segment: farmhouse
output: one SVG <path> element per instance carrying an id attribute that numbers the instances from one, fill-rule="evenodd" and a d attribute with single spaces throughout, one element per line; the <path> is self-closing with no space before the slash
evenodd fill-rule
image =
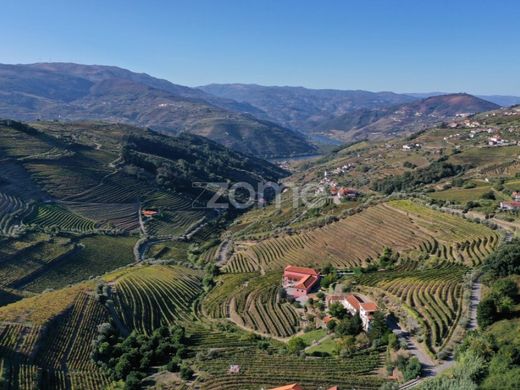
<path id="1" fill-rule="evenodd" d="M 319 281 L 320 277 L 319 273 L 311 268 L 293 266 L 289 265 L 284 270 L 282 284 L 288 295 L 296 297 L 306 296 Z"/>
<path id="2" fill-rule="evenodd" d="M 359 313 L 360 317 L 362 321 L 364 330 L 367 331 L 370 327 L 370 322 L 372 319 L 372 315 L 378 310 L 377 306 L 374 302 L 364 301 L 358 296 L 353 294 L 348 294 L 344 296 L 336 296 L 327 297 L 327 305 L 330 305 L 331 303 L 338 302 L 342 304 L 347 310 L 352 315 Z"/>
<path id="3" fill-rule="evenodd" d="M 158 214 L 158 212 L 154 210 L 142 210 L 142 212 L 143 216 L 148 217 L 152 217 Z"/>
<path id="4" fill-rule="evenodd" d="M 500 203 L 500 209 L 502 210 L 511 211 L 520 209 L 520 201 L 503 201 L 501 202 Z"/>
<path id="5" fill-rule="evenodd" d="M 359 196 L 359 192 L 353 189 L 352 189 L 341 187 L 338 191 L 338 197 L 343 198 L 354 199 L 358 197 Z"/>

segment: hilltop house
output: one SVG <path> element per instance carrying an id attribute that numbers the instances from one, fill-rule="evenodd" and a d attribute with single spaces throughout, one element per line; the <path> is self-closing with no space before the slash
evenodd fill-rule
<path id="1" fill-rule="evenodd" d="M 358 313 L 362 321 L 364 330 L 368 331 L 370 327 L 370 322 L 372 319 L 372 315 L 378 310 L 377 305 L 373 302 L 365 301 L 358 296 L 353 294 L 349 294 L 345 295 L 334 295 L 326 298 L 327 306 L 333 303 L 337 302 L 341 303 L 350 314 L 354 315 Z"/>
<path id="2" fill-rule="evenodd" d="M 506 211 L 510 211 L 519 210 L 520 208 L 520 201 L 504 201 L 500 202 L 500 209 Z"/>
<path id="3" fill-rule="evenodd" d="M 282 284 L 288 295 L 292 296 L 297 298 L 308 294 L 312 289 L 319 282 L 320 276 L 318 272 L 311 268 L 292 266 L 290 265 L 285 267 L 283 277 Z"/>

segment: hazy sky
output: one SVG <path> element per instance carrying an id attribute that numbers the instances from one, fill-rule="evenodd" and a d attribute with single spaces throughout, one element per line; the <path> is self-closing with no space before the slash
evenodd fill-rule
<path id="1" fill-rule="evenodd" d="M 0 63 L 27 63 L 47 61 L 62 61 L 95 64 L 115 65 L 167 79 L 175 83 L 193 86 L 210 83 L 237 82 L 271 85 L 298 85 L 314 88 L 389 90 L 400 92 L 423 92 L 438 91 L 520 95 L 520 1 L 514 0 L 412 0 L 307 1 L 303 0 L 188 0 L 184 1 L 80 0 L 1 0 Z"/>

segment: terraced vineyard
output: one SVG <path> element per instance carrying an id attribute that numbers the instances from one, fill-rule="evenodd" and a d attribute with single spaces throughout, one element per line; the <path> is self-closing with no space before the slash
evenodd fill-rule
<path id="1" fill-rule="evenodd" d="M 396 299 L 407 308 L 414 313 L 426 335 L 426 343 L 433 352 L 440 351 L 448 340 L 459 319 L 462 307 L 462 297 L 463 293 L 462 278 L 467 269 L 457 265 L 449 265 L 438 269 L 385 272 L 364 275 L 358 279 L 360 284 L 378 288 Z"/>
<path id="2" fill-rule="evenodd" d="M 264 352 L 247 351 L 242 353 L 230 353 L 218 358 L 205 361 L 201 369 L 212 375 L 201 387 L 206 390 L 253 390 L 261 387 L 268 388 L 274 386 L 297 382 L 303 386 L 311 388 L 318 386 L 326 388 L 337 384 L 341 388 L 378 389 L 384 381 L 374 376 L 370 376 L 381 364 L 380 354 L 376 352 L 356 355 L 350 358 L 341 359 L 331 358 L 307 359 L 284 355 L 268 354 Z M 229 365 L 240 365 L 240 374 L 228 374 Z"/>
<path id="3" fill-rule="evenodd" d="M 69 284 L 75 283 L 101 275 L 116 268 L 130 264 L 134 261 L 133 248 L 137 238 L 130 236 L 119 236 L 93 235 L 76 240 L 74 250 L 64 255 L 60 260 L 59 267 L 51 266 L 44 270 L 46 271 L 37 274 L 25 281 L 23 285 L 19 286 L 27 290 L 35 292 L 40 292 L 50 288 L 58 288 L 63 287 Z"/>
<path id="4" fill-rule="evenodd" d="M 482 225 L 471 223 L 461 218 L 436 211 L 411 201 L 394 201 L 371 207 L 359 213 L 320 228 L 256 242 L 247 241 L 238 243 L 233 256 L 225 267 L 226 272 L 246 272 L 281 268 L 288 264 L 310 266 L 328 263 L 340 268 L 352 268 L 366 264 L 367 259 L 376 259 L 385 247 L 390 247 L 402 254 L 425 252 L 437 257 L 442 260 L 471 265 L 480 263 L 495 247 L 499 240 L 498 233 Z"/>
<path id="5" fill-rule="evenodd" d="M 62 389 L 73 388 L 91 390 L 96 390 L 109 384 L 108 378 L 103 374 L 99 370 L 90 359 L 91 342 L 96 336 L 96 325 L 108 319 L 106 309 L 85 293 L 81 292 L 73 296 L 74 302 L 66 311 L 53 319 L 52 331 L 48 330 L 43 331 L 41 326 L 30 326 L 6 324 L 0 323 L 0 366 L 3 373 L 4 385 L 6 389 L 30 389 L 49 388 Z M 39 347 L 35 348 L 38 341 Z"/>
<path id="6" fill-rule="evenodd" d="M 219 281 L 219 286 L 210 293 L 203 302 L 203 311 L 213 318 L 230 319 L 241 326 L 266 334 L 278 337 L 288 337 L 299 331 L 300 321 L 299 316 L 292 305 L 280 300 L 278 293 L 281 276 L 278 271 L 261 277 L 256 274 L 224 275 Z"/>
<path id="7" fill-rule="evenodd" d="M 53 331 L 44 338 L 35 359 L 39 366 L 44 368 L 48 372 L 45 379 L 49 381 L 62 381 L 64 386 L 68 381 L 72 382 L 77 381 L 77 388 L 95 389 L 108 385 L 108 379 L 99 369 L 90 358 L 92 342 L 97 335 L 97 325 L 108 321 L 108 311 L 92 297 L 84 293 L 79 293 L 72 306 L 65 312 L 53 320 Z"/>
<path id="8" fill-rule="evenodd" d="M 149 235 L 160 237 L 165 237 L 177 235 L 181 235 L 191 226 L 202 220 L 205 216 L 205 212 L 201 210 L 196 210 L 194 211 L 162 211 L 161 215 L 153 217 L 151 220 L 146 222 L 146 230 Z"/>
<path id="9" fill-rule="evenodd" d="M 28 280 L 50 267 L 75 249 L 69 238 L 61 238 L 57 237 L 43 241 L 36 241 L 31 245 L 15 250 L 3 252 L 3 261 L 0 262 L 0 272 L 2 275 L 0 282 L 0 286 L 18 288 Z M 8 243 L 4 246 L 8 249 Z"/>
<path id="10" fill-rule="evenodd" d="M 123 322 L 128 328 L 147 333 L 163 324 L 171 324 L 177 321 L 187 320 L 192 321 L 191 306 L 194 300 L 201 291 L 202 272 L 179 267 L 159 266 L 143 266 L 121 276 L 116 282 L 115 307 Z"/>
<path id="11" fill-rule="evenodd" d="M 95 185 L 89 187 L 82 192 L 77 192 L 63 199 L 63 200 L 75 202 L 94 203 L 136 203 L 141 198 L 145 197 L 153 191 L 135 178 L 118 171 L 106 177 L 100 182 L 96 182 Z"/>
<path id="12" fill-rule="evenodd" d="M 118 203 L 114 204 L 110 203 L 92 203 L 70 202 L 60 202 L 60 205 L 87 219 L 94 221 L 99 225 L 101 229 L 113 227 L 126 231 L 132 231 L 139 228 L 139 216 L 138 218 L 139 207 L 139 203 Z"/>
<path id="13" fill-rule="evenodd" d="M 163 208 L 175 210 L 191 210 L 193 201 L 188 199 L 180 194 L 170 193 L 157 191 L 152 195 L 147 198 L 143 205 L 144 208 Z"/>
<path id="14" fill-rule="evenodd" d="M 39 388 L 39 368 L 31 363 L 31 356 L 35 348 L 41 329 L 38 325 L 29 327 L 24 325 L 4 324 L 0 323 L 0 366 L 3 375 L 0 377 L 4 382 L 0 381 L 6 389 L 25 389 L 29 390 Z"/>
<path id="15" fill-rule="evenodd" d="M 35 213 L 31 217 L 26 220 L 26 223 L 33 224 L 43 227 L 56 227 L 63 231 L 80 232 L 80 233 L 92 231 L 96 229 L 96 223 L 89 219 L 85 218 L 73 213 L 58 205 L 54 204 L 47 204 L 43 205 L 39 205 Z"/>
<path id="16" fill-rule="evenodd" d="M 20 225 L 23 217 L 31 213 L 31 207 L 20 199 L 18 197 L 0 192 L 0 235 L 10 235 L 16 231 L 16 225 Z"/>
<path id="17" fill-rule="evenodd" d="M 94 161 L 90 159 L 82 158 L 82 156 L 76 156 L 73 158 L 68 158 L 59 160 L 24 163 L 24 166 L 41 188 L 57 199 L 62 199 L 83 191 L 98 185 L 101 178 L 111 172 L 100 162 Z"/>

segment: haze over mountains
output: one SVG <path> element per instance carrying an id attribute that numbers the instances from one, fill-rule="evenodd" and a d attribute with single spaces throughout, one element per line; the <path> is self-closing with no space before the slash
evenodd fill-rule
<path id="1" fill-rule="evenodd" d="M 119 67 L 62 63 L 42 63 L 26 65 L 0 65 L 0 118 L 33 121 L 41 119 L 69 121 L 86 120 L 100 120 L 142 126 L 167 134 L 189 133 L 204 136 L 237 151 L 264 158 L 297 156 L 317 153 L 317 148 L 309 140 L 317 135 L 344 141 L 372 138 L 386 138 L 397 134 L 414 132 L 452 118 L 461 113 L 474 113 L 496 109 L 496 104 L 468 94 L 435 95 L 424 97 L 420 94 L 399 94 L 391 92 L 348 91 L 324 89 L 316 90 L 299 87 L 271 87 L 249 84 L 215 84 L 194 88 L 179 85 L 141 73 L 135 73 Z M 514 97 L 495 96 L 495 100 L 502 102 L 516 102 Z"/>
<path id="2" fill-rule="evenodd" d="M 263 118 L 274 121 L 288 127 L 311 133 L 322 133 L 328 136 L 346 141 L 368 138 L 376 138 L 387 137 L 402 132 L 413 132 L 454 117 L 458 114 L 467 113 L 475 113 L 495 109 L 500 106 L 488 101 L 466 94 L 450 94 L 439 96 L 426 97 L 384 92 L 327 90 L 315 90 L 298 87 L 269 87 L 241 84 L 213 84 L 198 88 L 223 98 L 231 99 L 254 106 L 264 112 Z"/>
<path id="3" fill-rule="evenodd" d="M 143 74 L 137 74 L 121 68 L 104 66 L 93 66 L 59 63 L 24 65 L 0 65 L 0 117 L 30 121 L 40 119 L 80 120 L 91 119 L 119 122 L 149 127 L 157 131 L 169 133 L 185 132 L 205 136 L 238 151 L 264 157 L 270 157 L 309 154 L 315 152 L 315 147 L 308 143 L 302 135 L 274 123 L 258 119 L 242 111 L 254 110 L 243 104 L 211 96 L 197 89 L 181 86 Z"/>
<path id="4" fill-rule="evenodd" d="M 393 135 L 410 133 L 427 128 L 461 114 L 471 114 L 498 109 L 500 106 L 468 94 L 451 94 L 430 97 L 401 105 L 381 108 L 377 110 L 368 110 L 364 109 L 343 115 L 332 120 L 321 124 L 317 129 L 331 133 L 336 137 L 345 140 L 352 140 L 382 138 L 386 138 Z"/>
<path id="5" fill-rule="evenodd" d="M 412 101 L 416 99 L 406 95 L 401 95 L 390 92 L 347 91 L 327 89 L 309 89 L 301 87 L 263 86 L 251 84 L 213 84 L 199 87 L 199 89 L 222 98 L 226 98 L 251 105 L 262 111 L 262 117 L 276 122 L 288 127 L 302 131 L 309 131 L 322 122 L 359 109 L 373 109 Z"/>

